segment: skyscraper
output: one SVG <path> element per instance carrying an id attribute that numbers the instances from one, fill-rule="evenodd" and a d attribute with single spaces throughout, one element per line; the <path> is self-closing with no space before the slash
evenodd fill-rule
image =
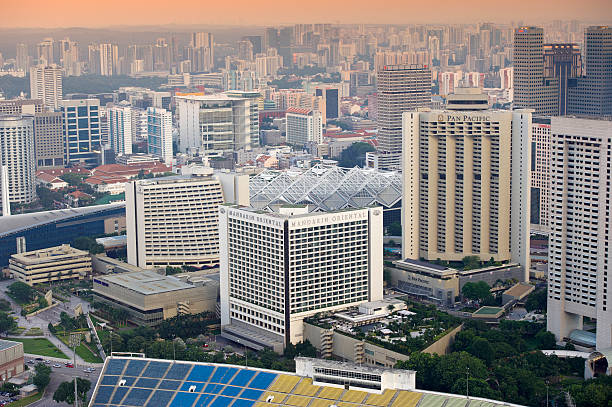
<path id="1" fill-rule="evenodd" d="M 37 44 L 37 63 L 40 65 L 51 65 L 55 63 L 54 52 L 54 44 L 52 38 L 45 38 L 41 43 Z"/>
<path id="2" fill-rule="evenodd" d="M 431 71 L 427 66 L 413 65 L 395 65 L 382 67 L 377 73 L 377 121 L 379 146 L 378 151 L 378 168 L 385 170 L 401 170 L 402 154 L 402 113 L 422 107 L 428 107 L 431 103 Z"/>
<path id="3" fill-rule="evenodd" d="M 543 48 L 544 52 L 544 76 L 548 78 L 557 78 L 559 83 L 558 94 L 558 111 L 556 115 L 567 115 L 568 90 L 570 86 L 575 86 L 576 80 L 581 74 L 581 54 L 576 44 L 545 44 Z"/>
<path id="4" fill-rule="evenodd" d="M 403 256 L 409 259 L 460 261 L 467 256 L 477 256 L 483 261 L 513 261 L 524 267 L 525 281 L 529 279 L 529 168 L 531 141 L 531 111 L 514 111 L 488 110 L 486 103 L 470 111 L 421 109 L 417 111 L 404 113 L 403 194 L 402 202 Z M 467 94 L 465 100 L 468 105 L 477 106 L 472 94 Z M 457 91 L 474 93 L 477 89 L 459 89 Z M 453 102 L 456 106 L 466 106 L 456 98 Z M 481 95 L 484 101 L 487 95 Z"/>
<path id="5" fill-rule="evenodd" d="M 118 46 L 115 44 L 106 43 L 99 45 L 100 67 L 100 75 L 105 76 L 111 76 L 119 74 L 118 55 Z"/>
<path id="6" fill-rule="evenodd" d="M 234 206 L 219 206 L 221 313 L 222 335 L 254 347 L 269 347 L 278 352 L 289 344 L 303 341 L 303 319 L 323 311 L 347 308 L 364 302 L 381 300 L 383 295 L 382 280 L 382 208 L 355 209 L 324 213 L 309 213 L 306 207 L 282 207 L 279 213 L 270 213 Z"/>
<path id="7" fill-rule="evenodd" d="M 584 76 L 578 79 L 576 87 L 569 89 L 568 114 L 574 114 L 594 116 L 612 116 L 612 28 L 607 26 L 593 26 L 587 28 L 585 32 L 585 65 Z"/>
<path id="8" fill-rule="evenodd" d="M 64 120 L 65 148 L 65 164 L 83 164 L 90 167 L 98 165 L 98 160 L 101 149 L 100 108 L 100 103 L 98 99 L 78 99 L 74 100 L 63 100 L 61 108 Z"/>
<path id="9" fill-rule="evenodd" d="M 64 143 L 63 116 L 61 112 L 43 112 L 35 114 L 34 119 L 35 152 L 36 164 L 36 169 L 59 168 L 64 167 Z"/>
<path id="10" fill-rule="evenodd" d="M 149 107 L 146 112 L 147 114 L 147 123 L 148 153 L 160 158 L 167 164 L 171 164 L 173 156 L 172 123 L 172 114 L 171 112 L 161 108 Z"/>
<path id="11" fill-rule="evenodd" d="M 24 72 L 29 72 L 30 64 L 30 58 L 27 44 L 23 43 L 19 43 L 16 47 L 16 66 L 17 70 L 20 70 Z"/>
<path id="12" fill-rule="evenodd" d="M 59 41 L 60 55 L 60 62 L 67 76 L 81 76 L 81 67 L 79 57 L 79 47 L 77 43 L 67 38 L 66 39 Z"/>
<path id="13" fill-rule="evenodd" d="M 211 72 L 214 68 L 214 38 L 212 33 L 202 32 L 191 33 L 191 43 L 190 43 L 192 55 L 191 59 L 193 71 L 198 72 Z"/>
<path id="14" fill-rule="evenodd" d="M 612 217 L 610 184 L 612 179 L 609 168 L 612 151 L 612 121 L 581 119 L 566 117 L 552 117 L 551 122 L 551 151 L 550 168 L 551 179 L 548 281 L 547 329 L 556 335 L 557 341 L 571 336 L 574 330 L 583 330 L 583 317 L 596 318 L 596 333 L 594 338 L 597 350 L 612 348 L 612 315 L 610 289 L 612 274 L 610 261 L 611 253 L 612 230 L 610 221 Z"/>
<path id="15" fill-rule="evenodd" d="M 62 69 L 54 65 L 50 66 L 41 66 L 43 65 L 30 68 L 30 93 L 32 99 L 41 99 L 47 109 L 59 109 L 63 97 L 62 84 Z"/>
<path id="16" fill-rule="evenodd" d="M 550 117 L 534 117 L 532 121 L 532 146 L 531 175 L 531 209 L 530 213 L 531 221 L 531 230 L 547 233 L 549 232 L 550 212 L 550 160 L 551 138 L 551 121 Z"/>
<path id="17" fill-rule="evenodd" d="M 132 154 L 133 131 L 132 126 L 132 109 L 129 105 L 120 105 L 111 106 L 111 107 L 107 109 L 109 132 L 109 137 L 111 146 L 117 155 L 127 155 Z"/>
<path id="18" fill-rule="evenodd" d="M 322 115 L 318 110 L 295 108 L 289 108 L 286 112 L 286 139 L 287 143 L 301 148 L 309 142 L 312 142 L 318 144 L 322 143 Z"/>
<path id="19" fill-rule="evenodd" d="M 559 92 L 559 79 L 553 77 L 547 78 L 544 74 L 544 58 L 543 29 L 539 27 L 518 27 L 514 32 L 513 68 L 514 102 L 515 108 L 525 108 L 534 109 L 534 115 L 557 115 L 559 110 L 558 96 Z"/>
<path id="20" fill-rule="evenodd" d="M 5 167 L 8 173 L 8 198 L 10 203 L 29 204 L 36 198 L 35 187 L 35 162 L 34 139 L 34 120 L 32 116 L 26 115 L 2 115 L 0 118 L 0 166 Z M 0 182 L 0 189 L 5 188 L 4 182 Z M 0 193 L 0 197 L 7 195 Z"/>

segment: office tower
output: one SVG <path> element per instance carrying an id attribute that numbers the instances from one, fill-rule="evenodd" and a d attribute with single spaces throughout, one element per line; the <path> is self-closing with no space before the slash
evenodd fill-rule
<path id="1" fill-rule="evenodd" d="M 219 211 L 221 314 L 222 335 L 253 347 L 269 347 L 279 352 L 290 343 L 294 344 L 303 340 L 303 319 L 316 313 L 346 308 L 365 302 L 381 300 L 383 296 L 382 281 L 382 254 L 383 215 L 380 207 L 310 214 L 305 206 L 281 207 L 279 213 L 270 213 L 234 206 L 220 206 Z"/>
<path id="2" fill-rule="evenodd" d="M 34 115 L 34 131 L 35 149 L 36 169 L 64 168 L 64 145 L 63 116 L 61 112 L 41 112 Z"/>
<path id="3" fill-rule="evenodd" d="M 515 108 L 527 108 L 534 109 L 534 115 L 557 115 L 559 110 L 558 96 L 559 90 L 558 78 L 545 78 L 544 73 L 544 58 L 543 29 L 538 27 L 518 27 L 514 32 L 513 67 L 514 103 Z"/>
<path id="4" fill-rule="evenodd" d="M 83 164 L 90 167 L 96 166 L 98 162 L 98 157 L 101 150 L 100 103 L 98 99 L 77 99 L 73 100 L 63 100 L 61 108 L 64 119 L 65 149 L 65 164 Z"/>
<path id="5" fill-rule="evenodd" d="M 56 66 L 41 66 L 43 65 L 30 68 L 30 95 L 32 99 L 41 99 L 47 109 L 55 110 L 59 108 L 63 97 L 62 88 L 62 70 Z"/>
<path id="6" fill-rule="evenodd" d="M 283 59 L 283 67 L 291 67 L 293 64 L 292 39 L 293 41 L 293 27 L 283 27 L 279 29 L 279 35 L 278 40 L 279 42 L 278 53 Z"/>
<path id="7" fill-rule="evenodd" d="M 128 245 L 128 262 L 139 267 L 148 268 L 171 265 L 176 266 L 187 265 L 199 267 L 215 265 L 219 260 L 218 206 L 224 203 L 223 190 L 220 182 L 214 176 L 211 168 L 201 167 L 193 174 L 176 177 L 134 181 L 126 184 L 126 214 Z"/>
<path id="8" fill-rule="evenodd" d="M 339 117 L 340 109 L 339 110 L 340 105 L 339 90 L 337 87 L 324 87 L 320 88 L 315 88 L 315 96 L 319 96 L 323 97 L 325 105 L 325 113 L 326 119 L 334 119 Z"/>
<path id="9" fill-rule="evenodd" d="M 551 151 L 550 168 L 551 179 L 548 281 L 547 329 L 556 335 L 557 340 L 564 340 L 575 330 L 583 330 L 583 317 L 596 318 L 595 344 L 597 350 L 609 349 L 612 345 L 612 313 L 610 301 L 610 283 L 612 279 L 610 264 L 611 218 L 610 201 L 612 197 L 609 186 L 612 180 L 609 168 L 612 149 L 612 124 L 610 120 L 581 119 L 566 117 L 552 117 L 551 122 Z M 591 335 L 585 331 L 582 336 Z"/>
<path id="10" fill-rule="evenodd" d="M 211 72 L 214 68 L 214 38 L 212 33 L 203 32 L 191 33 L 191 42 L 190 44 L 193 54 L 191 59 L 194 72 Z"/>
<path id="11" fill-rule="evenodd" d="M 36 198 L 35 187 L 35 162 L 34 139 L 34 120 L 32 116 L 26 115 L 2 115 L 0 118 L 0 166 L 6 169 L 5 179 L 8 184 L 6 187 L 4 182 L 0 182 L 0 189 L 8 188 L 8 203 L 29 204 Z M 7 196 L 6 190 L 0 196 Z"/>
<path id="12" fill-rule="evenodd" d="M 551 136 L 551 121 L 550 117 L 534 117 L 532 121 L 532 146 L 531 175 L 531 208 L 530 213 L 531 221 L 531 230 L 545 233 L 549 233 L 550 211 L 550 170 Z"/>
<path id="13" fill-rule="evenodd" d="M 248 98 L 235 97 L 223 94 L 201 96 L 197 95 L 176 96 L 179 121 L 179 150 L 184 153 L 207 155 L 214 154 L 232 153 L 241 149 L 251 150 L 252 143 L 258 141 L 259 133 L 253 133 L 253 129 L 259 127 L 254 124 L 255 119 L 251 113 L 252 105 L 256 102 Z"/>
<path id="14" fill-rule="evenodd" d="M 275 27 L 267 27 L 265 33 L 265 39 L 266 49 L 270 48 L 274 48 L 278 50 L 280 44 L 279 41 L 279 33 L 277 28 Z"/>
<path id="15" fill-rule="evenodd" d="M 133 130 L 132 127 L 132 107 L 125 105 L 126 101 L 121 104 L 112 106 L 107 109 L 110 145 L 117 155 L 132 154 Z"/>
<path id="16" fill-rule="evenodd" d="M 477 110 L 468 111 L 423 109 L 404 113 L 403 192 L 402 204 L 403 256 L 409 259 L 460 261 L 467 256 L 476 256 L 483 261 L 512 261 L 524 267 L 525 280 L 529 280 L 529 170 L 531 139 L 531 111 L 522 110 L 512 111 L 487 110 L 485 104 Z M 458 92 L 473 93 L 476 89 L 458 89 Z M 474 99 L 466 97 L 467 103 L 474 105 Z M 464 105 L 455 100 L 455 105 Z"/>
<path id="17" fill-rule="evenodd" d="M 260 109 L 263 110 L 263 98 L 260 92 L 256 91 L 233 90 L 229 90 L 223 93 L 230 97 L 246 99 L 249 99 L 250 129 L 251 147 L 259 147 L 259 113 Z"/>
<path id="18" fill-rule="evenodd" d="M 118 46 L 115 44 L 106 43 L 99 45 L 100 65 L 100 75 L 105 76 L 111 76 L 119 74 L 118 65 Z"/>
<path id="19" fill-rule="evenodd" d="M 263 40 L 262 36 L 246 36 L 242 39 L 250 41 L 253 47 L 253 54 L 256 55 L 261 53 L 264 51 L 264 47 Z"/>
<path id="20" fill-rule="evenodd" d="M 322 116 L 319 111 L 310 109 L 294 108 L 289 108 L 286 112 L 286 139 L 287 143 L 298 147 L 302 147 L 308 143 L 311 142 L 318 144 L 322 144 Z"/>
<path id="21" fill-rule="evenodd" d="M 147 123 L 148 153 L 161 158 L 164 163 L 171 164 L 173 157 L 172 121 L 172 114 L 171 112 L 161 108 L 149 107 L 146 112 L 147 116 Z"/>
<path id="22" fill-rule="evenodd" d="M 595 116 L 612 116 L 612 28 L 605 26 L 593 26 L 587 28 L 585 32 L 585 47 L 584 72 L 585 76 L 578 79 L 576 88 L 569 88 L 568 114 L 573 114 Z"/>
<path id="23" fill-rule="evenodd" d="M 30 58 L 27 44 L 23 43 L 19 43 L 16 47 L 16 69 L 25 72 L 29 72 L 30 64 Z"/>
<path id="24" fill-rule="evenodd" d="M 382 67 L 377 74 L 377 121 L 379 146 L 378 147 L 378 168 L 385 170 L 401 170 L 402 142 L 402 112 L 414 110 L 420 107 L 428 107 L 431 103 L 431 70 L 425 66 L 413 65 L 394 65 Z"/>
<path id="25" fill-rule="evenodd" d="M 581 56 L 579 48 L 576 44 L 545 44 L 543 48 L 544 52 L 544 76 L 547 78 L 557 78 L 559 82 L 558 97 L 558 111 L 556 115 L 567 115 L 568 92 L 569 86 L 575 86 L 576 80 L 581 74 Z"/>
<path id="26" fill-rule="evenodd" d="M 41 43 L 37 44 L 37 63 L 40 65 L 51 65 L 55 63 L 54 54 L 53 38 L 45 38 Z"/>

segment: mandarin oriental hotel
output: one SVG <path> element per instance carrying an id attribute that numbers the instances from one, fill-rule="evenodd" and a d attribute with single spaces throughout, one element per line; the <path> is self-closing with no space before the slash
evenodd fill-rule
<path id="1" fill-rule="evenodd" d="M 382 253 L 383 216 L 381 207 L 345 210 L 323 213 L 309 213 L 305 206 L 290 205 L 280 208 L 279 214 L 232 206 L 221 206 L 219 210 L 220 226 L 220 251 L 221 319 L 223 336 L 255 349 L 270 348 L 280 352 L 288 343 L 296 343 L 303 340 L 303 319 L 319 312 L 335 310 L 382 299 L 383 258 Z"/>

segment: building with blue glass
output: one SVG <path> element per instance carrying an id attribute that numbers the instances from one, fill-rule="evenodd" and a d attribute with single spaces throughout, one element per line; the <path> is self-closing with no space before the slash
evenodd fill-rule
<path id="1" fill-rule="evenodd" d="M 68 164 L 82 164 L 88 167 L 94 167 L 99 165 L 99 159 L 101 147 L 100 108 L 100 103 L 98 99 L 81 99 L 77 100 L 63 100 L 61 110 L 63 114 L 64 124 L 65 146 L 65 162 Z"/>
<path id="2" fill-rule="evenodd" d="M 0 268 L 7 266 L 11 255 L 20 252 L 37 250 L 63 244 L 68 244 L 78 237 L 99 235 L 125 231 L 125 202 L 104 205 L 48 211 L 2 217 L 0 223 Z M 19 244 L 21 250 L 16 250 Z"/>

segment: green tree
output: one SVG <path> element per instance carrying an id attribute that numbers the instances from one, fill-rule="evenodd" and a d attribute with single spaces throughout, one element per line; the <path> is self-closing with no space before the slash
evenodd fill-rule
<path id="1" fill-rule="evenodd" d="M 17 324 L 14 318 L 4 312 L 0 312 L 0 333 L 4 333 L 12 330 L 16 328 Z"/>
<path id="2" fill-rule="evenodd" d="M 547 302 L 547 289 L 541 289 L 533 292 L 528 296 L 525 303 L 525 307 L 528 312 L 536 311 L 541 312 L 546 312 Z"/>
<path id="3" fill-rule="evenodd" d="M 61 383 L 53 395 L 53 400 L 59 403 L 64 402 L 70 404 L 74 404 L 74 381 L 66 381 Z M 77 386 L 77 393 L 78 399 L 85 403 L 87 400 L 87 394 L 91 387 L 91 382 L 88 380 L 80 378 L 77 378 L 76 382 Z"/>
<path id="4" fill-rule="evenodd" d="M 485 361 L 487 365 L 490 365 L 493 359 L 494 355 L 493 349 L 489 341 L 483 338 L 479 337 L 475 337 L 471 344 L 467 349 L 467 352 L 476 357 L 480 359 Z"/>
<path id="5" fill-rule="evenodd" d="M 363 142 L 358 142 L 353 144 L 345 150 L 343 150 L 340 156 L 338 165 L 341 167 L 350 168 L 360 165 L 363 166 L 365 162 L 365 156 L 367 152 L 375 151 L 375 148 L 371 144 Z"/>
<path id="6" fill-rule="evenodd" d="M 401 236 L 402 234 L 402 227 L 400 222 L 392 222 L 388 227 L 388 234 L 391 236 Z"/>
<path id="7" fill-rule="evenodd" d="M 480 258 L 477 256 L 465 256 L 462 260 L 462 261 L 464 265 L 464 270 L 469 270 L 478 268 L 481 264 Z"/>
<path id="8" fill-rule="evenodd" d="M 19 302 L 24 303 L 28 303 L 33 300 L 36 294 L 34 290 L 29 285 L 22 282 L 16 282 L 8 286 L 8 290 L 9 294 Z"/>
<path id="9" fill-rule="evenodd" d="M 49 384 L 50 380 L 51 368 L 43 363 L 38 363 L 35 368 L 35 374 L 33 378 L 33 384 L 37 386 L 40 392 Z"/>
<path id="10" fill-rule="evenodd" d="M 470 282 L 466 283 L 461 290 L 464 297 L 472 300 L 476 300 L 481 301 L 492 295 L 490 294 L 490 288 L 486 282 L 482 281 L 476 283 Z"/>
<path id="11" fill-rule="evenodd" d="M 539 350 L 540 349 L 555 349 L 556 345 L 556 340 L 554 334 L 548 331 L 543 330 L 539 332 L 539 333 L 535 335 L 535 338 L 538 343 Z"/>

